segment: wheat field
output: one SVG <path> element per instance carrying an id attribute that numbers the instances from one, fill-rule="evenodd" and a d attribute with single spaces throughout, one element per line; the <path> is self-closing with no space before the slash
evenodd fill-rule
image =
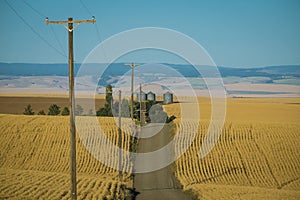
<path id="1" fill-rule="evenodd" d="M 175 149 L 177 155 L 182 148 L 183 144 L 187 144 L 189 139 L 192 135 L 190 130 L 196 130 L 196 134 L 195 139 L 189 149 L 175 162 L 174 167 L 175 174 L 183 186 L 185 190 L 191 190 L 194 195 L 199 199 L 300 199 L 300 142 L 299 140 L 300 128 L 299 122 L 300 118 L 300 112 L 299 99 L 228 99 L 227 104 L 227 112 L 226 121 L 221 134 L 215 146 L 209 154 L 203 158 L 199 157 L 200 150 L 210 122 L 209 117 L 210 111 L 208 107 L 210 103 L 208 98 L 202 98 L 198 106 L 202 112 L 202 117 L 200 121 L 188 119 L 183 120 L 179 119 L 175 120 L 178 131 L 177 139 Z M 180 116 L 180 104 L 174 104 L 164 106 L 168 113 Z M 192 104 L 189 106 L 196 106 Z"/>
<path id="2" fill-rule="evenodd" d="M 198 127 L 196 138 L 189 149 L 175 162 L 175 173 L 185 190 L 191 189 L 202 199 L 300 199 L 300 145 L 299 138 L 300 128 L 298 124 L 262 123 L 251 124 L 243 123 L 226 124 L 222 132 L 216 145 L 208 155 L 201 160 L 198 154 L 205 135 L 208 128 L 208 123 L 201 122 Z M 179 134 L 177 145 L 187 143 L 187 133 L 191 126 L 196 126 L 198 122 L 186 121 L 180 125 L 184 127 Z M 176 149 L 180 149 L 179 145 Z"/>
<path id="3" fill-rule="evenodd" d="M 226 105 L 226 122 L 243 122 L 248 123 L 255 122 L 275 122 L 286 123 L 293 122 L 300 123 L 300 98 L 227 98 Z M 200 121 L 204 120 L 205 121 L 209 120 L 211 116 L 211 99 L 208 97 L 198 97 L 198 102 L 194 102 L 187 98 L 183 102 L 165 105 L 164 106 L 165 111 L 170 115 L 175 115 L 179 120 L 182 114 L 181 107 L 185 106 L 187 110 L 192 110 L 198 107 L 200 115 Z"/>
<path id="4" fill-rule="evenodd" d="M 69 118 L 60 116 L 53 117 L 45 116 L 0 115 L 0 128 L 1 132 L 0 139 L 1 140 L 0 147 L 0 199 L 70 199 L 69 150 Z M 87 151 L 77 136 L 77 181 L 78 199 L 123 199 L 127 196 L 130 196 L 130 191 L 132 187 L 132 177 L 130 173 L 123 173 L 121 182 L 119 179 L 117 171 L 102 164 L 97 160 Z M 99 121 L 109 139 L 116 144 L 117 140 L 117 129 L 113 118 L 108 118 L 102 117 Z M 128 151 L 130 147 L 131 138 L 127 133 L 123 133 L 122 143 L 122 147 Z M 133 165 L 129 162 L 125 167 L 131 169 Z"/>
<path id="5" fill-rule="evenodd" d="M 175 144 L 182 145 L 186 144 L 191 131 L 196 128 L 196 137 L 190 148 L 173 164 L 174 173 L 182 185 L 185 191 L 190 191 L 199 199 L 300 199 L 300 143 L 299 139 L 300 129 L 300 99 L 228 99 L 226 122 L 216 145 L 206 157 L 200 159 L 198 153 L 209 125 L 210 105 L 209 98 L 198 98 L 201 100 L 198 105 L 192 104 L 188 106 L 199 106 L 201 114 L 200 121 L 186 119 L 180 120 L 180 103 L 164 105 L 164 109 L 170 114 L 175 114 L 177 118 L 174 123 L 177 127 L 177 140 Z M 61 116 L 29 116 L 1 114 L 0 119 L 0 199 L 69 199 L 70 195 L 69 154 L 69 118 Z M 89 141 L 80 140 L 77 135 L 77 181 L 78 199 L 124 199 L 132 195 L 133 180 L 131 172 L 133 165 L 129 159 L 123 167 L 129 173 L 123 173 L 121 181 L 118 176 L 118 171 L 102 164 L 89 153 L 85 147 Z M 117 144 L 118 138 L 118 130 L 114 118 L 98 117 L 98 121 L 107 136 L 112 143 Z M 132 138 L 129 133 L 131 129 L 125 126 L 122 135 L 122 148 L 127 151 L 132 150 Z M 112 155 L 109 161 L 113 166 L 117 165 Z M 96 134 L 91 129 L 87 129 L 87 134 Z M 84 117 L 82 123 L 88 123 L 88 117 Z M 105 146 L 105 141 L 100 140 L 98 143 Z M 175 151 L 180 151 L 180 146 L 175 146 Z"/>

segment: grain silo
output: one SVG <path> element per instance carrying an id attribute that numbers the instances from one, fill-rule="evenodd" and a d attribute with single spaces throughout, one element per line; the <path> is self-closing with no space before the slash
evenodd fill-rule
<path id="1" fill-rule="evenodd" d="M 147 94 L 143 92 L 141 92 L 142 101 L 146 101 L 147 99 Z M 140 102 L 140 93 L 136 93 L 136 96 L 137 102 Z"/>
<path id="2" fill-rule="evenodd" d="M 173 103 L 173 94 L 169 92 L 168 92 L 164 94 L 163 95 L 163 103 L 165 104 L 169 104 Z"/>
<path id="3" fill-rule="evenodd" d="M 147 100 L 150 101 L 156 101 L 156 97 L 155 93 L 154 93 L 150 91 L 150 92 L 147 93 Z"/>

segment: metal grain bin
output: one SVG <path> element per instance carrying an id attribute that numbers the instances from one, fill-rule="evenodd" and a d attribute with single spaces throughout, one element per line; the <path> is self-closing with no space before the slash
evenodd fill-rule
<path id="1" fill-rule="evenodd" d="M 163 95 L 163 103 L 165 104 L 169 104 L 173 103 L 173 94 L 169 92 L 168 92 L 164 94 Z"/>
<path id="2" fill-rule="evenodd" d="M 155 93 L 154 93 L 150 91 L 150 92 L 147 93 L 147 100 L 152 101 L 156 101 L 156 97 Z"/>
<path id="3" fill-rule="evenodd" d="M 142 101 L 146 101 L 147 99 L 147 94 L 143 92 L 141 93 L 142 99 Z M 140 93 L 136 93 L 136 98 L 139 103 L 140 101 Z"/>

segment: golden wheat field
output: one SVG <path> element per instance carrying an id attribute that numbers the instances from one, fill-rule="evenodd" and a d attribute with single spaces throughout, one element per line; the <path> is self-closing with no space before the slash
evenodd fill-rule
<path id="1" fill-rule="evenodd" d="M 179 131 L 176 144 L 182 145 L 186 143 L 191 131 L 196 127 L 196 137 L 190 148 L 173 164 L 174 173 L 182 185 L 184 190 L 190 190 L 200 199 L 300 199 L 300 99 L 256 99 L 252 98 L 228 99 L 226 122 L 216 145 L 206 157 L 200 159 L 198 153 L 209 125 L 210 105 L 208 98 L 198 98 L 202 101 L 197 104 L 200 108 L 202 118 L 198 121 L 186 119 L 180 121 L 181 108 L 179 103 L 163 106 L 169 115 L 174 114 L 178 117 L 175 122 Z M 69 199 L 70 195 L 69 156 L 69 118 L 61 116 L 30 116 L 1 114 L 0 119 L 0 199 Z M 77 136 L 77 186 L 79 199 L 123 199 L 131 195 L 132 177 L 130 173 L 124 173 L 120 182 L 117 171 L 102 164 L 85 149 L 83 142 Z M 117 145 L 118 131 L 114 118 L 99 117 L 98 120 L 111 142 Z M 129 133 L 131 129 L 125 126 L 122 135 L 122 147 L 128 151 L 132 148 L 132 138 Z M 128 161 L 123 167 L 130 171 L 132 167 L 132 163 Z M 175 146 L 175 151 L 180 151 L 180 146 Z M 112 157 L 111 161 L 113 166 L 117 165 Z M 105 141 L 100 140 L 96 142 L 104 145 Z M 192 104 L 188 106 L 196 106 Z"/>
<path id="2" fill-rule="evenodd" d="M 226 105 L 226 121 L 231 122 L 247 122 L 245 123 L 254 122 L 279 122 L 284 123 L 295 122 L 300 123 L 300 98 L 227 98 Z M 198 107 L 200 115 L 200 119 L 205 121 L 210 119 L 211 115 L 211 99 L 207 97 L 199 97 L 197 103 L 191 103 L 188 99 L 184 102 L 180 103 L 169 104 L 164 106 L 165 111 L 170 115 L 174 115 L 179 119 L 182 113 L 181 108 L 183 104 L 188 110 L 192 110 Z"/>
<path id="3" fill-rule="evenodd" d="M 208 155 L 201 159 L 198 154 L 209 124 L 202 121 L 199 125 L 195 140 L 190 147 L 175 163 L 175 174 L 183 186 L 185 190 L 191 190 L 197 194 L 200 199 L 300 199 L 300 143 L 299 138 L 300 128 L 299 124 L 295 123 L 282 124 L 280 123 L 226 123 L 216 145 Z M 186 143 L 189 135 L 188 130 L 197 125 L 195 121 L 186 121 L 181 124 L 184 128 L 179 132 L 178 145 L 175 149 L 180 149 L 179 146 Z"/>
<path id="4" fill-rule="evenodd" d="M 0 199 L 70 199 L 69 187 L 70 183 L 69 168 L 69 118 L 60 116 L 53 117 L 45 116 L 0 115 L 1 142 L 0 147 Z M 119 180 L 117 171 L 102 164 L 90 155 L 77 136 L 77 169 L 78 177 L 77 179 L 78 199 L 123 199 L 130 194 L 130 190 L 132 186 L 132 178 L 130 173 L 123 173 L 122 181 Z M 117 130 L 114 119 L 104 117 L 99 121 L 109 139 L 116 144 L 118 138 L 117 134 Z M 128 151 L 130 147 L 130 137 L 128 133 L 124 133 L 122 139 L 122 147 Z M 132 164 L 129 161 L 125 167 L 132 168 Z M 100 141 L 100 145 L 104 142 L 105 141 Z"/>
<path id="5" fill-rule="evenodd" d="M 187 119 L 185 120 L 176 119 L 179 137 L 174 150 L 180 151 L 182 145 L 188 142 L 190 131 L 197 128 L 195 139 L 191 146 L 175 163 L 175 174 L 183 186 L 185 190 L 192 190 L 200 199 L 300 199 L 300 143 L 299 139 L 300 129 L 300 108 L 299 99 L 295 98 L 285 99 L 273 99 L 269 98 L 261 99 L 248 98 L 244 99 L 228 99 L 226 121 L 224 127 L 217 143 L 210 153 L 201 160 L 198 153 L 208 129 L 210 113 L 210 106 L 209 98 L 199 98 L 199 105 L 190 104 L 191 107 L 199 106 L 201 117 L 200 121 Z M 165 109 L 170 114 L 181 115 L 180 104 L 165 105 Z"/>

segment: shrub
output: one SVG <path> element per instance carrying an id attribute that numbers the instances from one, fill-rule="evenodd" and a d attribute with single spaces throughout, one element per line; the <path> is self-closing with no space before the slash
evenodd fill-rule
<path id="1" fill-rule="evenodd" d="M 69 108 L 68 107 L 64 107 L 61 113 L 61 115 L 66 116 L 70 114 Z"/>
<path id="2" fill-rule="evenodd" d="M 34 115 L 34 113 L 30 104 L 28 104 L 25 108 L 23 114 L 26 115 Z"/>
<path id="3" fill-rule="evenodd" d="M 55 104 L 51 104 L 49 107 L 48 115 L 59 115 L 60 113 L 60 107 L 59 106 Z"/>
<path id="4" fill-rule="evenodd" d="M 167 117 L 166 122 L 167 123 L 169 123 L 176 119 L 176 116 L 172 115 L 173 116 Z"/>
<path id="5" fill-rule="evenodd" d="M 45 115 L 47 114 L 43 111 L 45 110 L 41 110 L 36 114 L 41 115 Z"/>
<path id="6" fill-rule="evenodd" d="M 97 116 L 108 116 L 107 111 L 105 108 L 100 108 L 96 113 Z"/>

